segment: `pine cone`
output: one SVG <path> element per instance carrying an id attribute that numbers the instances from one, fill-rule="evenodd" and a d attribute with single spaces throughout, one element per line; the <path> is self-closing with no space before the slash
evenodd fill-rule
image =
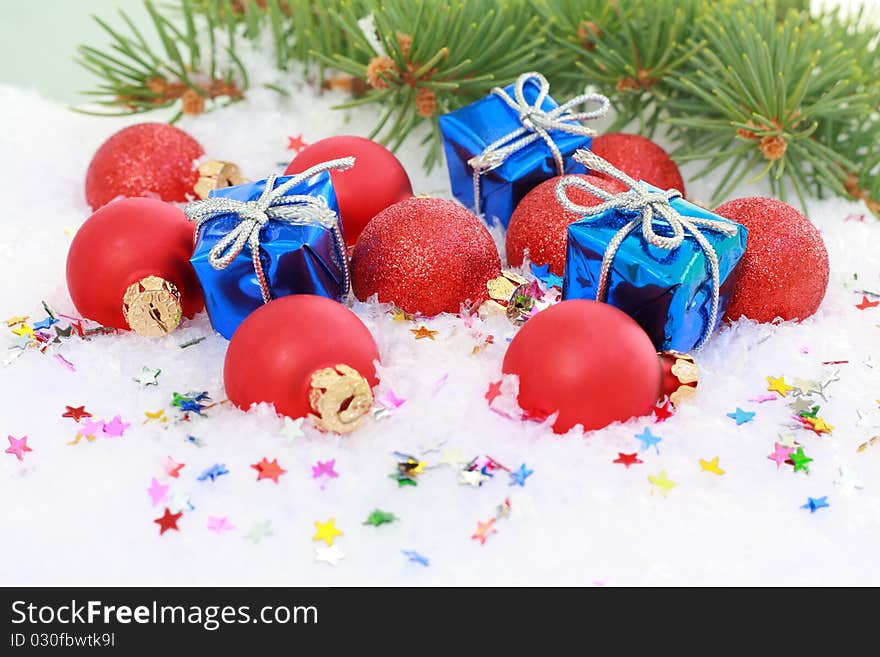
<path id="1" fill-rule="evenodd" d="M 421 117 L 429 118 L 434 115 L 437 109 L 437 98 L 434 91 L 425 87 L 420 87 L 416 93 L 415 102 L 417 112 Z"/>
<path id="2" fill-rule="evenodd" d="M 386 72 L 394 74 L 398 73 L 395 62 L 389 57 L 385 56 L 378 56 L 371 59 L 366 68 L 366 79 L 368 84 L 376 89 L 389 89 L 391 86 L 384 76 Z"/>
<path id="3" fill-rule="evenodd" d="M 182 105 L 182 113 L 189 115 L 197 115 L 203 113 L 205 108 L 205 98 L 193 89 L 188 89 L 181 95 Z"/>
<path id="4" fill-rule="evenodd" d="M 776 135 L 778 136 L 766 136 L 762 138 L 759 147 L 764 156 L 767 160 L 774 161 L 783 157 L 787 148 L 787 142 L 784 136 Z"/>

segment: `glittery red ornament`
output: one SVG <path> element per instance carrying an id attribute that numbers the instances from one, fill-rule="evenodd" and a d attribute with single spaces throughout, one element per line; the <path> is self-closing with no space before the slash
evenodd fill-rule
<path id="1" fill-rule="evenodd" d="M 196 161 L 204 155 L 203 147 L 192 137 L 182 130 L 171 125 L 158 123 L 143 123 L 124 128 L 113 135 L 98 148 L 87 170 L 85 189 L 87 201 L 93 209 L 97 209 L 119 196 L 133 197 L 146 196 L 156 197 L 165 201 L 183 202 L 194 195 L 194 187 L 199 178 Z"/>
<path id="2" fill-rule="evenodd" d="M 144 335 L 161 335 L 175 328 L 182 314 L 189 318 L 204 307 L 202 292 L 189 260 L 193 247 L 194 225 L 187 221 L 183 211 L 159 200 L 129 197 L 106 205 L 91 215 L 75 234 L 68 253 L 66 269 L 68 289 L 73 303 L 82 315 L 105 326 L 133 330 Z"/>
<path id="3" fill-rule="evenodd" d="M 225 356 L 224 381 L 227 396 L 235 404 L 246 411 L 252 403 L 271 402 L 278 413 L 294 418 L 324 412 L 318 418 L 319 426 L 341 432 L 353 429 L 372 404 L 371 387 L 378 383 L 374 362 L 379 360 L 378 348 L 368 329 L 354 313 L 338 302 L 314 295 L 292 295 L 274 300 L 259 308 L 246 318 L 233 335 Z M 336 406 L 328 412 L 327 402 L 332 402 Z"/>
<path id="4" fill-rule="evenodd" d="M 649 337 L 632 318 L 610 305 L 590 300 L 568 300 L 556 304 L 529 319 L 512 341 L 503 360 L 503 373 L 519 375 L 519 405 L 533 417 L 546 417 L 557 411 L 559 415 L 553 426 L 555 432 L 564 433 L 577 424 L 582 424 L 585 430 L 599 429 L 611 423 L 650 413 L 658 397 L 661 381 L 661 372 L 654 347 Z"/>
<path id="5" fill-rule="evenodd" d="M 634 179 L 648 182 L 661 189 L 676 189 L 685 195 L 684 181 L 676 164 L 661 147 L 649 139 L 640 135 L 623 133 L 609 133 L 593 139 L 591 150 Z"/>
<path id="6" fill-rule="evenodd" d="M 829 277 L 829 261 L 825 245 L 819 232 L 811 222 L 796 209 L 778 200 L 764 197 L 751 197 L 729 201 L 715 209 L 715 213 L 744 225 L 748 231 L 745 254 L 739 264 L 740 276 L 734 288 L 725 317 L 732 321 L 744 316 L 762 322 L 772 322 L 777 316 L 785 320 L 804 319 L 815 313 L 824 297 Z"/>
<path id="7" fill-rule="evenodd" d="M 538 265 L 549 264 L 551 273 L 562 276 L 564 272 L 568 225 L 582 217 L 564 209 L 556 199 L 555 190 L 559 177 L 554 177 L 540 184 L 529 192 L 520 202 L 511 216 L 506 237 L 506 251 L 508 263 L 517 267 L 522 265 L 526 251 L 528 249 L 530 261 Z M 584 179 L 604 190 L 614 193 L 626 190 L 625 186 L 618 181 L 592 175 L 579 175 Z M 571 187 L 568 194 L 574 202 L 584 206 L 598 205 L 602 200 L 583 190 Z"/>
<path id="8" fill-rule="evenodd" d="M 442 199 L 416 197 L 399 202 L 378 214 L 365 228 L 353 250 L 351 264 L 352 288 L 357 297 L 363 300 L 377 293 L 379 302 L 391 302 L 407 312 L 431 316 L 444 312 L 458 313 L 465 300 L 477 305 L 487 297 L 486 283 L 500 274 L 500 260 L 494 241 L 485 226 L 470 212 L 458 204 Z"/>
<path id="9" fill-rule="evenodd" d="M 353 167 L 345 171 L 334 171 L 330 173 L 340 210 L 345 237 L 349 245 L 354 245 L 367 223 L 382 210 L 397 202 L 412 196 L 411 183 L 405 170 L 394 154 L 377 142 L 357 136 L 335 136 L 323 139 L 308 146 L 296 155 L 285 171 L 285 175 L 299 173 L 317 164 L 341 157 L 354 156 L 356 161 Z"/>

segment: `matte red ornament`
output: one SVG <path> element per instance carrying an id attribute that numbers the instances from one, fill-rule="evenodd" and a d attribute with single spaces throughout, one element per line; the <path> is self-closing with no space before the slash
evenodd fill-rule
<path id="1" fill-rule="evenodd" d="M 443 312 L 458 313 L 466 300 L 475 306 L 488 298 L 486 283 L 501 274 L 501 263 L 494 241 L 485 226 L 468 210 L 448 200 L 422 197 L 415 197 L 400 202 L 379 213 L 365 228 L 353 250 L 351 264 L 352 289 L 361 301 L 377 293 L 379 302 L 393 303 L 406 312 L 432 316 Z"/>
<path id="2" fill-rule="evenodd" d="M 299 173 L 317 164 L 340 157 L 355 156 L 355 166 L 345 171 L 331 171 L 330 175 L 339 206 L 346 240 L 349 245 L 354 245 L 368 222 L 381 211 L 397 202 L 412 196 L 412 187 L 405 169 L 393 153 L 379 143 L 357 136 L 335 136 L 320 140 L 306 147 L 296 155 L 285 171 L 285 175 Z"/>
<path id="3" fill-rule="evenodd" d="M 192 137 L 181 129 L 163 123 L 141 123 L 124 128 L 113 135 L 101 145 L 94 155 L 87 171 L 85 187 L 87 200 L 92 209 L 97 209 L 119 196 L 130 197 L 148 196 L 166 201 L 183 202 L 194 196 L 194 188 L 199 178 L 196 161 L 204 155 L 203 147 Z"/>
<path id="4" fill-rule="evenodd" d="M 660 391 L 661 373 L 656 352 L 649 337 L 631 317 L 609 305 L 589 300 L 568 300 L 556 304 L 529 319 L 512 341 L 503 360 L 503 373 L 519 375 L 519 405 L 532 417 L 547 417 L 558 410 L 559 414 L 553 425 L 555 433 L 565 433 L 578 423 L 586 430 L 599 429 L 611 423 L 651 413 Z"/>
<path id="5" fill-rule="evenodd" d="M 818 230 L 803 214 L 789 205 L 778 200 L 764 197 L 751 197 L 729 201 L 716 208 L 715 213 L 744 225 L 748 231 L 746 252 L 739 264 L 740 276 L 734 288 L 725 317 L 732 321 L 744 316 L 760 322 L 770 322 L 779 317 L 785 320 L 804 319 L 815 313 L 824 297 L 829 279 L 829 262 L 826 247 Z"/>
<path id="6" fill-rule="evenodd" d="M 508 263 L 515 268 L 523 264 L 526 250 L 528 250 L 530 261 L 538 265 L 550 264 L 549 271 L 561 277 L 564 273 L 568 225 L 583 216 L 565 210 L 556 199 L 555 190 L 560 177 L 554 177 L 540 184 L 529 192 L 520 202 L 511 216 L 506 237 L 506 251 Z M 618 181 L 593 175 L 578 175 L 601 189 L 614 193 L 625 191 L 625 186 Z M 603 200 L 579 188 L 569 188 L 568 195 L 573 201 L 583 206 L 597 205 Z"/>
<path id="7" fill-rule="evenodd" d="M 131 198 L 122 199 L 104 206 L 89 217 L 76 233 L 69 249 L 66 268 L 68 289 L 74 305 L 83 316 L 105 326 L 123 329 L 132 329 L 143 335 L 163 335 L 176 327 L 181 315 L 191 317 L 204 307 L 201 289 L 189 261 L 193 245 L 194 227 L 177 207 L 154 199 Z"/>
<path id="8" fill-rule="evenodd" d="M 224 380 L 227 397 L 237 406 L 246 410 L 254 403 L 271 402 L 278 413 L 295 418 L 316 413 L 319 426 L 338 432 L 351 431 L 368 411 L 372 402 L 371 388 L 378 383 L 374 362 L 379 360 L 378 348 L 368 329 L 352 311 L 336 301 L 313 295 L 292 295 L 274 300 L 250 314 L 233 334 L 225 357 Z"/>
<path id="9" fill-rule="evenodd" d="M 649 139 L 640 135 L 624 133 L 609 133 L 592 139 L 591 151 L 603 158 L 634 179 L 648 182 L 663 190 L 676 189 L 685 197 L 685 186 L 679 169 L 675 163 L 661 147 Z"/>

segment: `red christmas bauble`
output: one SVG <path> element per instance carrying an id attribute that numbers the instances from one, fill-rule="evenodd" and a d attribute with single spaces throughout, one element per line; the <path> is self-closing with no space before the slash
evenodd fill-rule
<path id="1" fill-rule="evenodd" d="M 591 150 L 637 181 L 642 180 L 664 190 L 676 189 L 685 197 L 685 186 L 680 172 L 676 164 L 661 147 L 649 139 L 640 135 L 624 133 L 609 133 L 593 139 Z"/>
<path id="2" fill-rule="evenodd" d="M 585 430 L 599 429 L 611 423 L 650 413 L 658 397 L 662 375 L 651 339 L 631 317 L 609 305 L 589 300 L 568 300 L 556 304 L 529 319 L 510 343 L 502 365 L 503 373 L 519 375 L 519 405 L 532 416 L 543 417 L 560 412 L 552 428 L 557 433 L 564 433 L 577 424 L 582 424 Z"/>
<path id="3" fill-rule="evenodd" d="M 352 311 L 336 301 L 313 295 L 292 295 L 274 300 L 249 315 L 234 333 L 226 354 L 224 369 L 224 380 L 227 397 L 245 411 L 254 403 L 271 402 L 278 413 L 295 418 L 316 414 L 319 425 L 330 430 L 344 432 L 353 428 L 372 403 L 371 388 L 378 382 L 374 362 L 379 360 L 378 348 L 368 329 Z"/>
<path id="4" fill-rule="evenodd" d="M 668 398 L 674 405 L 678 405 L 695 395 L 698 382 L 698 368 L 692 356 L 672 351 L 658 353 L 661 370 L 661 382 L 660 399 Z"/>
<path id="5" fill-rule="evenodd" d="M 349 245 L 354 245 L 368 222 L 381 211 L 397 202 L 412 196 L 412 187 L 406 171 L 395 155 L 379 143 L 357 136 L 335 136 L 323 139 L 308 146 L 298 153 L 285 171 L 285 175 L 299 173 L 317 164 L 334 159 L 349 156 L 355 156 L 355 166 L 345 171 L 334 171 L 330 173 L 340 210 L 345 237 Z"/>
<path id="6" fill-rule="evenodd" d="M 145 198 L 128 198 L 107 204 L 89 217 L 74 236 L 67 257 L 66 274 L 69 293 L 76 308 L 83 316 L 108 327 L 134 330 L 143 335 L 161 335 L 174 329 L 182 316 L 191 317 L 204 307 L 202 292 L 189 260 L 193 247 L 194 227 L 177 207 L 157 200 Z"/>
<path id="7" fill-rule="evenodd" d="M 172 202 L 182 202 L 194 195 L 194 189 L 199 177 L 196 161 L 204 155 L 203 147 L 192 137 L 182 130 L 171 125 L 158 123 L 143 123 L 126 127 L 113 135 L 99 147 L 92 159 L 87 171 L 85 188 L 87 201 L 93 209 L 97 209 L 119 196 L 132 197 L 149 196 Z"/>
<path id="8" fill-rule="evenodd" d="M 762 322 L 772 322 L 777 316 L 785 320 L 804 319 L 816 312 L 825 294 L 829 278 L 829 261 L 825 245 L 819 232 L 811 222 L 796 209 L 778 200 L 761 197 L 753 197 L 732 200 L 716 208 L 716 213 L 743 225 L 748 231 L 746 251 L 738 266 L 740 275 L 735 285 L 725 317 L 732 321 L 744 316 Z"/>
<path id="9" fill-rule="evenodd" d="M 529 192 L 520 202 L 511 216 L 506 237 L 506 251 L 508 263 L 516 267 L 523 265 L 526 250 L 528 250 L 530 261 L 538 265 L 549 264 L 551 273 L 562 276 L 564 272 L 568 225 L 582 217 L 566 210 L 558 203 L 555 193 L 556 185 L 561 177 L 554 177 L 540 184 Z M 625 186 L 618 181 L 593 175 L 578 175 L 603 190 L 615 193 L 626 190 Z M 574 202 L 583 206 L 598 205 L 603 200 L 585 191 L 574 187 L 568 189 L 568 195 Z"/>
<path id="10" fill-rule="evenodd" d="M 478 305 L 487 297 L 486 282 L 500 275 L 501 263 L 494 241 L 485 226 L 468 210 L 448 200 L 420 197 L 415 197 L 400 202 L 379 213 L 365 228 L 353 250 L 351 264 L 352 289 L 358 298 L 364 300 L 376 293 L 379 301 L 393 303 L 405 311 L 431 316 L 444 312 L 457 313 L 466 300 Z"/>

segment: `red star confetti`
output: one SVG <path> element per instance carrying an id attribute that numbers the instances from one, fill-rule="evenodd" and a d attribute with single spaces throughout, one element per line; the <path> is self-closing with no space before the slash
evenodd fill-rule
<path id="1" fill-rule="evenodd" d="M 174 513 L 172 514 L 166 506 L 163 516 L 152 521 L 160 526 L 160 535 L 164 534 L 166 531 L 171 530 L 180 531 L 177 525 L 177 521 L 181 518 L 183 514 L 182 512 Z"/>
<path id="2" fill-rule="evenodd" d="M 622 453 L 618 453 L 618 457 L 612 462 L 623 464 L 628 470 L 631 465 L 644 463 L 639 459 L 637 453 L 628 454 Z"/>
<path id="3" fill-rule="evenodd" d="M 664 421 L 673 415 L 673 411 L 669 409 L 671 405 L 669 399 L 661 406 L 659 405 L 655 406 L 653 410 L 655 418 L 655 422 L 662 422 Z"/>
<path id="4" fill-rule="evenodd" d="M 292 150 L 298 153 L 304 149 L 308 144 L 304 142 L 302 138 L 302 134 L 292 137 L 288 135 L 288 143 L 287 150 Z"/>
<path id="5" fill-rule="evenodd" d="M 860 310 L 865 310 L 869 308 L 874 308 L 880 305 L 880 300 L 870 301 L 867 297 L 863 295 L 860 303 L 854 306 Z"/>
<path id="6" fill-rule="evenodd" d="M 264 457 L 259 463 L 250 465 L 253 469 L 257 470 L 258 474 L 257 482 L 263 479 L 270 479 L 277 484 L 279 477 L 287 472 L 287 471 L 280 466 L 277 461 L 277 457 L 270 462 Z"/>
<path id="7" fill-rule="evenodd" d="M 72 418 L 75 422 L 79 422 L 84 417 L 92 417 L 92 414 L 85 410 L 85 406 L 74 407 L 67 405 L 65 407 L 65 411 L 62 415 L 63 418 Z"/>
<path id="8" fill-rule="evenodd" d="M 497 530 L 494 528 L 495 518 L 491 518 L 484 523 L 478 521 L 477 525 L 477 529 L 471 537 L 471 539 L 479 541 L 483 546 L 490 535 L 497 533 Z"/>
<path id="9" fill-rule="evenodd" d="M 186 465 L 183 463 L 177 463 L 170 455 L 165 457 L 162 466 L 167 476 L 175 478 L 179 478 L 181 469 Z"/>
<path id="10" fill-rule="evenodd" d="M 484 396 L 490 406 L 497 397 L 501 395 L 501 391 L 502 381 L 498 380 L 490 383 L 487 391 Z"/>

